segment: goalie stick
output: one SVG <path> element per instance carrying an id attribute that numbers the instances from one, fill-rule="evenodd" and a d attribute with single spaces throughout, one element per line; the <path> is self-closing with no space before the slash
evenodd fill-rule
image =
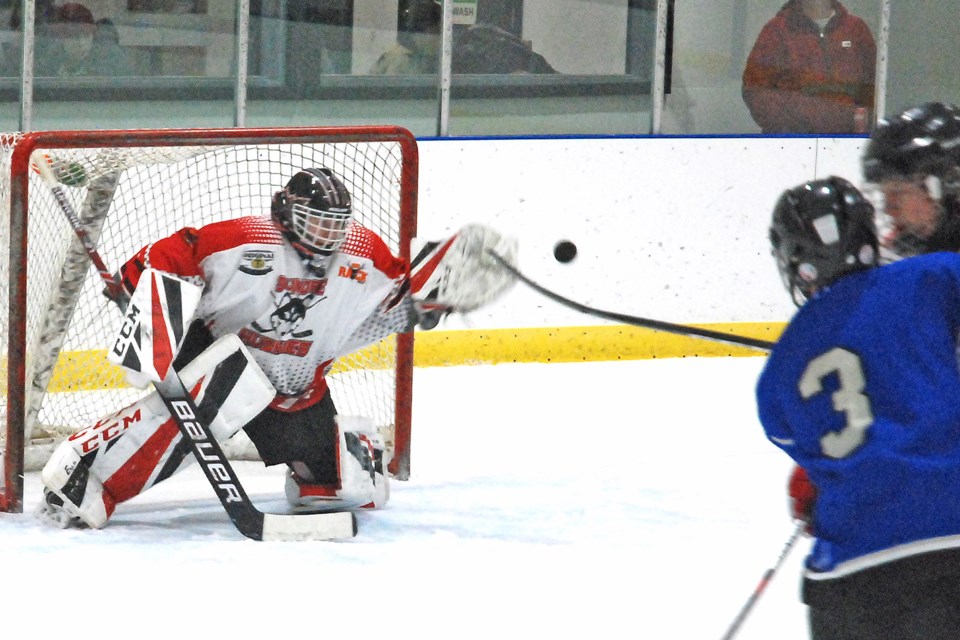
<path id="1" fill-rule="evenodd" d="M 519 280 L 535 291 L 567 307 L 586 314 L 631 325 L 692 337 L 701 338 L 722 343 L 754 349 L 758 351 L 768 352 L 775 346 L 773 342 L 685 325 L 678 324 L 599 309 L 574 301 L 544 287 L 529 278 L 492 249 L 487 249 L 488 253 L 506 270 Z"/>
<path id="2" fill-rule="evenodd" d="M 355 536 L 357 532 L 356 515 L 352 512 L 286 514 L 263 513 L 254 505 L 244 490 L 231 464 L 205 421 L 201 419 L 196 403 L 172 366 L 172 354 L 166 353 L 160 366 L 153 365 L 158 375 L 152 377 L 154 386 L 207 478 L 231 521 L 240 533 L 251 539 L 272 541 L 341 539 Z M 122 309 L 127 301 L 119 279 L 108 270 L 97 249 L 84 228 L 45 156 L 35 151 L 33 157 L 34 165 L 51 192 L 105 283 L 110 293 L 115 295 L 114 300 Z M 126 328 L 131 328 L 140 323 L 140 310 L 131 306 L 124 311 Z M 162 306 L 155 296 L 151 314 L 166 314 L 168 310 Z M 166 326 L 166 317 L 159 320 Z"/>

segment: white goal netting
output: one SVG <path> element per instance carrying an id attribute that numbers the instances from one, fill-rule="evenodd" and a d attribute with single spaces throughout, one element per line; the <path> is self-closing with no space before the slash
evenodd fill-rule
<path id="1" fill-rule="evenodd" d="M 235 137 L 218 139 L 205 129 L 192 141 L 189 132 L 178 130 L 173 146 L 170 139 L 157 141 L 156 132 L 138 144 L 132 131 L 115 146 L 87 132 L 63 132 L 61 148 L 55 142 L 26 140 L 51 164 L 69 200 L 107 267 L 113 270 L 145 245 L 179 229 L 246 215 L 269 215 L 271 198 L 298 169 L 325 165 L 340 175 L 352 193 L 356 220 L 381 235 L 395 253 L 405 254 L 415 225 L 415 153 L 403 136 L 374 135 L 358 127 L 340 134 L 324 129 L 322 135 L 270 136 L 271 130 L 260 130 L 236 144 Z M 16 423 L 24 432 L 23 470 L 39 468 L 59 440 L 135 400 L 145 392 L 125 385 L 122 372 L 106 361 L 106 345 L 119 326 L 121 312 L 103 295 L 104 283 L 47 186 L 34 169 L 22 167 L 14 151 L 26 138 L 19 134 L 0 134 L 0 204 L 8 222 L 0 226 L 0 274 L 3 282 L 25 282 L 25 306 L 17 297 L 17 286 L 0 287 L 0 308 L 6 329 L 0 336 L 1 412 L 5 425 Z M 408 393 L 409 385 L 398 381 L 397 337 L 342 360 L 329 381 L 340 413 L 372 417 L 387 434 L 394 433 L 399 393 Z M 10 386 L 17 387 L 21 366 L 25 382 L 23 420 L 11 402 Z M 243 438 L 224 447 L 236 457 L 250 457 L 256 453 Z M 26 333 L 25 356 L 18 356 L 17 326 Z M 26 224 L 26 260 L 16 258 Z M 2 429 L 5 462 L 10 467 L 8 432 Z M 28 192 L 24 203 L 21 193 L 24 173 Z M 83 133 L 88 133 L 96 143 L 83 141 Z M 406 370 L 412 363 L 398 363 Z"/>

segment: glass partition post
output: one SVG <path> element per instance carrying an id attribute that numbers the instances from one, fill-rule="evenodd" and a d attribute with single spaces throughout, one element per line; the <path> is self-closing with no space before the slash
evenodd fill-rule
<path id="1" fill-rule="evenodd" d="M 236 41 L 234 99 L 234 127 L 245 127 L 246 111 L 246 101 L 248 77 L 249 31 L 250 0 L 237 0 L 236 20 L 237 28 Z"/>
<path id="2" fill-rule="evenodd" d="M 654 60 L 650 132 L 654 134 L 660 134 L 665 92 L 666 65 L 669 61 L 667 60 L 668 22 L 669 0 L 657 0 L 656 11 L 656 42 Z"/>
<path id="3" fill-rule="evenodd" d="M 453 0 L 443 0 L 443 6 L 440 38 L 441 36 L 438 100 L 438 111 L 437 136 L 444 137 L 449 135 L 450 96 L 451 82 L 451 62 L 453 47 Z"/>
<path id="4" fill-rule="evenodd" d="M 20 26 L 21 38 L 21 66 L 22 72 L 20 80 L 20 110 L 19 131 L 29 131 L 32 125 L 33 103 L 34 38 L 35 28 L 35 3 L 31 0 L 23 0 L 21 7 L 22 22 Z"/>
<path id="5" fill-rule="evenodd" d="M 891 4 L 890 0 L 883 0 L 878 38 L 877 73 L 877 86 L 874 118 L 871 126 L 876 123 L 877 119 L 883 117 L 886 113 L 886 103 L 888 80 L 888 65 L 890 30 L 890 16 Z"/>

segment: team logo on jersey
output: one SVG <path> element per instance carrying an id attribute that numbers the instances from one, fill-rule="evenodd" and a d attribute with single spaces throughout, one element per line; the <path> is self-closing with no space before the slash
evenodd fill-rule
<path id="1" fill-rule="evenodd" d="M 315 279 L 311 279 L 293 278 L 285 276 L 279 276 L 275 288 L 275 293 L 288 293 L 293 295 L 297 295 L 323 298 L 325 293 L 325 289 L 328 283 L 327 278 Z"/>
<path id="2" fill-rule="evenodd" d="M 312 335 L 312 330 L 308 329 L 301 331 L 297 330 L 305 318 L 308 310 L 326 297 L 310 295 L 302 297 L 293 296 L 288 292 L 284 292 L 277 301 L 277 306 L 269 317 L 270 327 L 263 327 L 255 321 L 251 325 L 255 330 L 264 335 L 272 334 L 282 339 L 289 337 L 300 339 Z"/>
<path id="3" fill-rule="evenodd" d="M 340 266 L 338 272 L 338 276 L 354 280 L 361 284 L 365 283 L 367 276 L 367 272 L 363 269 L 363 265 L 360 263 L 351 263 L 347 266 Z"/>
<path id="4" fill-rule="evenodd" d="M 270 353 L 293 355 L 299 357 L 305 357 L 314 342 L 305 339 L 313 334 L 312 329 L 300 329 L 310 307 L 311 308 L 326 298 L 325 292 L 328 282 L 327 278 L 296 278 L 285 276 L 278 276 L 274 291 L 275 308 L 270 314 L 267 322 L 262 320 L 252 322 L 249 328 L 242 329 L 238 334 L 246 346 Z"/>
<path id="5" fill-rule="evenodd" d="M 298 357 L 305 357 L 313 343 L 308 340 L 293 339 L 289 340 L 281 340 L 275 339 L 252 330 L 248 328 L 242 328 L 237 335 L 246 346 L 266 353 L 290 355 Z"/>
<path id="6" fill-rule="evenodd" d="M 272 263 L 274 259 L 274 252 L 265 250 L 252 250 L 244 252 L 242 256 L 242 261 L 239 270 L 250 275 L 264 275 L 269 273 L 273 270 Z"/>

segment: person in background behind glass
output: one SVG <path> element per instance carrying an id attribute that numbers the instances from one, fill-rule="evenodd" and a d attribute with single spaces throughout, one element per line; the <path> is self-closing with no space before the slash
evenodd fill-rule
<path id="1" fill-rule="evenodd" d="M 438 68 L 440 41 L 440 26 L 442 19 L 442 8 L 438 0 L 413 0 L 405 9 L 401 19 L 402 26 L 398 31 L 396 44 L 381 55 L 371 68 L 370 73 L 377 75 L 421 74 L 432 74 L 437 72 Z"/>
<path id="2" fill-rule="evenodd" d="M 135 76 L 133 66 L 128 55 L 115 38 L 116 30 L 111 21 L 104 25 L 98 25 L 91 11 L 84 5 L 77 3 L 67 3 L 57 9 L 51 29 L 60 49 L 53 49 L 43 58 L 38 57 L 36 64 L 36 76 L 49 75 L 63 77 L 88 76 Z M 105 32 L 98 38 L 99 30 Z"/>
<path id="3" fill-rule="evenodd" d="M 0 75 L 5 76 L 19 76 L 22 62 L 22 42 L 20 38 L 23 28 L 21 15 L 22 7 L 20 2 L 14 2 L 8 23 L 10 31 L 15 33 L 17 37 L 12 41 L 3 43 L 3 60 Z M 55 19 L 57 8 L 53 0 L 36 0 L 34 18 L 35 40 L 35 58 L 42 55 L 44 51 L 50 44 L 50 24 Z"/>
<path id="4" fill-rule="evenodd" d="M 837 0 L 789 0 L 762 29 L 749 55 L 742 78 L 742 96 L 754 120 L 764 133 L 811 133 L 842 134 L 867 132 L 874 104 L 876 67 L 876 46 L 870 30 L 864 21 L 851 13 Z"/>
<path id="5" fill-rule="evenodd" d="M 489 23 L 478 22 L 457 35 L 454 42 L 451 66 L 453 73 L 464 74 L 554 74 L 558 71 L 540 54 L 533 50 L 529 44 L 516 35 L 504 29 Z"/>

